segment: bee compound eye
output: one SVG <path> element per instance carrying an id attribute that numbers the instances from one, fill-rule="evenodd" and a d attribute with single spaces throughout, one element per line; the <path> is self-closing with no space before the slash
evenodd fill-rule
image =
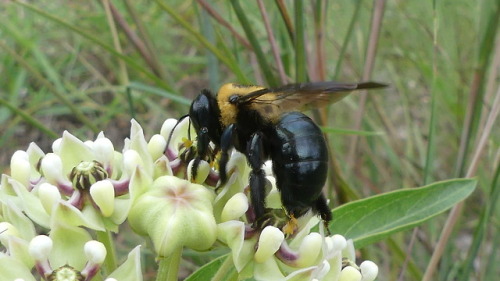
<path id="1" fill-rule="evenodd" d="M 228 100 L 230 100 L 228 101 L 232 104 L 236 104 L 239 98 L 239 95 L 233 94 L 235 95 L 231 95 Z"/>

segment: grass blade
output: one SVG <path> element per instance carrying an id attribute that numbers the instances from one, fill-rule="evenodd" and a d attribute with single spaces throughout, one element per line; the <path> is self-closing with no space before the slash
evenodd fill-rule
<path id="1" fill-rule="evenodd" d="M 239 0 L 231 0 L 231 3 L 237 17 L 240 22 L 251 45 L 255 54 L 261 70 L 267 82 L 269 87 L 274 87 L 278 86 L 278 82 L 273 74 L 258 40 L 254 33 L 242 7 L 241 6 Z"/>

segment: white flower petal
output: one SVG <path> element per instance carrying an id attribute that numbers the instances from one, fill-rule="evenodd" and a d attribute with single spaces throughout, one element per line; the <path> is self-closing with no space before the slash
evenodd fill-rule
<path id="1" fill-rule="evenodd" d="M 104 262 L 107 252 L 105 247 L 103 243 L 93 240 L 86 242 L 84 246 L 84 251 L 87 258 L 90 263 L 97 264 L 101 264 Z"/>
<path id="2" fill-rule="evenodd" d="M 367 260 L 360 264 L 360 268 L 362 276 L 362 281 L 374 281 L 378 274 L 378 267 L 374 262 Z"/>
<path id="3" fill-rule="evenodd" d="M 221 217 L 221 221 L 224 222 L 232 220 L 237 220 L 242 216 L 243 216 L 248 209 L 249 206 L 248 199 L 244 193 L 240 192 L 241 193 L 237 193 L 230 198 L 225 205 L 222 211 Z"/>
<path id="4" fill-rule="evenodd" d="M 273 226 L 266 226 L 262 231 L 259 238 L 257 250 L 255 254 L 254 259 L 257 263 L 262 263 L 273 256 L 280 247 L 284 240 L 284 235 L 282 231 L 277 228 Z"/>
<path id="5" fill-rule="evenodd" d="M 361 279 L 362 277 L 360 272 L 355 268 L 351 266 L 347 266 L 341 271 L 339 281 L 361 281 Z"/>

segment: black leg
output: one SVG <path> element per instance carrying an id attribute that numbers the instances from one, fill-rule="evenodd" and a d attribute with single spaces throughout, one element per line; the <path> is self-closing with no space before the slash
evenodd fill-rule
<path id="1" fill-rule="evenodd" d="M 314 208 L 314 212 L 315 210 L 319 214 L 322 219 L 326 229 L 329 234 L 328 222 L 329 223 L 332 219 L 332 214 L 330 209 L 328 206 L 327 201 L 324 195 L 322 193 L 318 199 L 317 198 Z"/>
<path id="2" fill-rule="evenodd" d="M 208 134 L 207 128 L 201 128 L 201 129 L 198 134 L 197 139 L 197 155 L 194 161 L 192 169 L 192 178 L 189 180 L 195 181 L 197 174 L 198 169 L 201 159 L 206 159 L 207 153 L 208 153 L 210 140 Z"/>
<path id="3" fill-rule="evenodd" d="M 226 183 L 227 179 L 227 177 L 226 166 L 229 159 L 229 155 L 228 154 L 229 150 L 233 147 L 233 141 L 236 134 L 235 132 L 236 130 L 236 125 L 234 124 L 230 124 L 223 132 L 221 138 L 221 143 L 220 147 L 221 155 L 219 162 L 219 168 L 220 186 Z"/>
<path id="4" fill-rule="evenodd" d="M 252 170 L 250 173 L 250 185 L 251 199 L 255 214 L 257 220 L 253 223 L 257 225 L 255 226 L 261 227 L 264 219 L 265 219 L 265 186 L 266 182 L 265 178 L 265 174 L 262 168 L 262 166 L 265 160 L 264 145 L 263 147 L 262 137 L 258 132 L 252 136 L 251 140 L 247 144 L 247 158 L 249 163 Z"/>

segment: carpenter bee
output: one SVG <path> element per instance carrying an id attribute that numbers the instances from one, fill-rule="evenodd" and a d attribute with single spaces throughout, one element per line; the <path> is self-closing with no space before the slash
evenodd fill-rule
<path id="1" fill-rule="evenodd" d="M 321 106 L 338 101 L 354 90 L 380 88 L 386 85 L 373 82 L 355 83 L 315 82 L 291 84 L 276 88 L 267 88 L 259 86 L 248 86 L 231 83 L 223 85 L 215 96 L 208 90 L 204 90 L 192 101 L 188 116 L 198 136 L 191 177 L 196 178 L 198 165 L 202 159 L 208 161 L 214 158 L 215 153 L 220 152 L 219 167 L 220 186 L 224 184 L 228 178 L 226 168 L 229 158 L 229 152 L 233 148 L 245 154 L 251 170 L 249 180 L 251 202 L 255 213 L 254 227 L 260 228 L 268 224 L 270 219 L 265 207 L 265 174 L 262 167 L 266 160 L 271 160 L 277 187 L 281 194 L 281 199 L 288 221 L 283 230 L 292 234 L 296 219 L 312 209 L 314 213 L 319 214 L 325 225 L 333 218 L 322 191 L 327 176 L 328 166 L 327 145 L 321 130 L 311 119 L 300 111 Z"/>

